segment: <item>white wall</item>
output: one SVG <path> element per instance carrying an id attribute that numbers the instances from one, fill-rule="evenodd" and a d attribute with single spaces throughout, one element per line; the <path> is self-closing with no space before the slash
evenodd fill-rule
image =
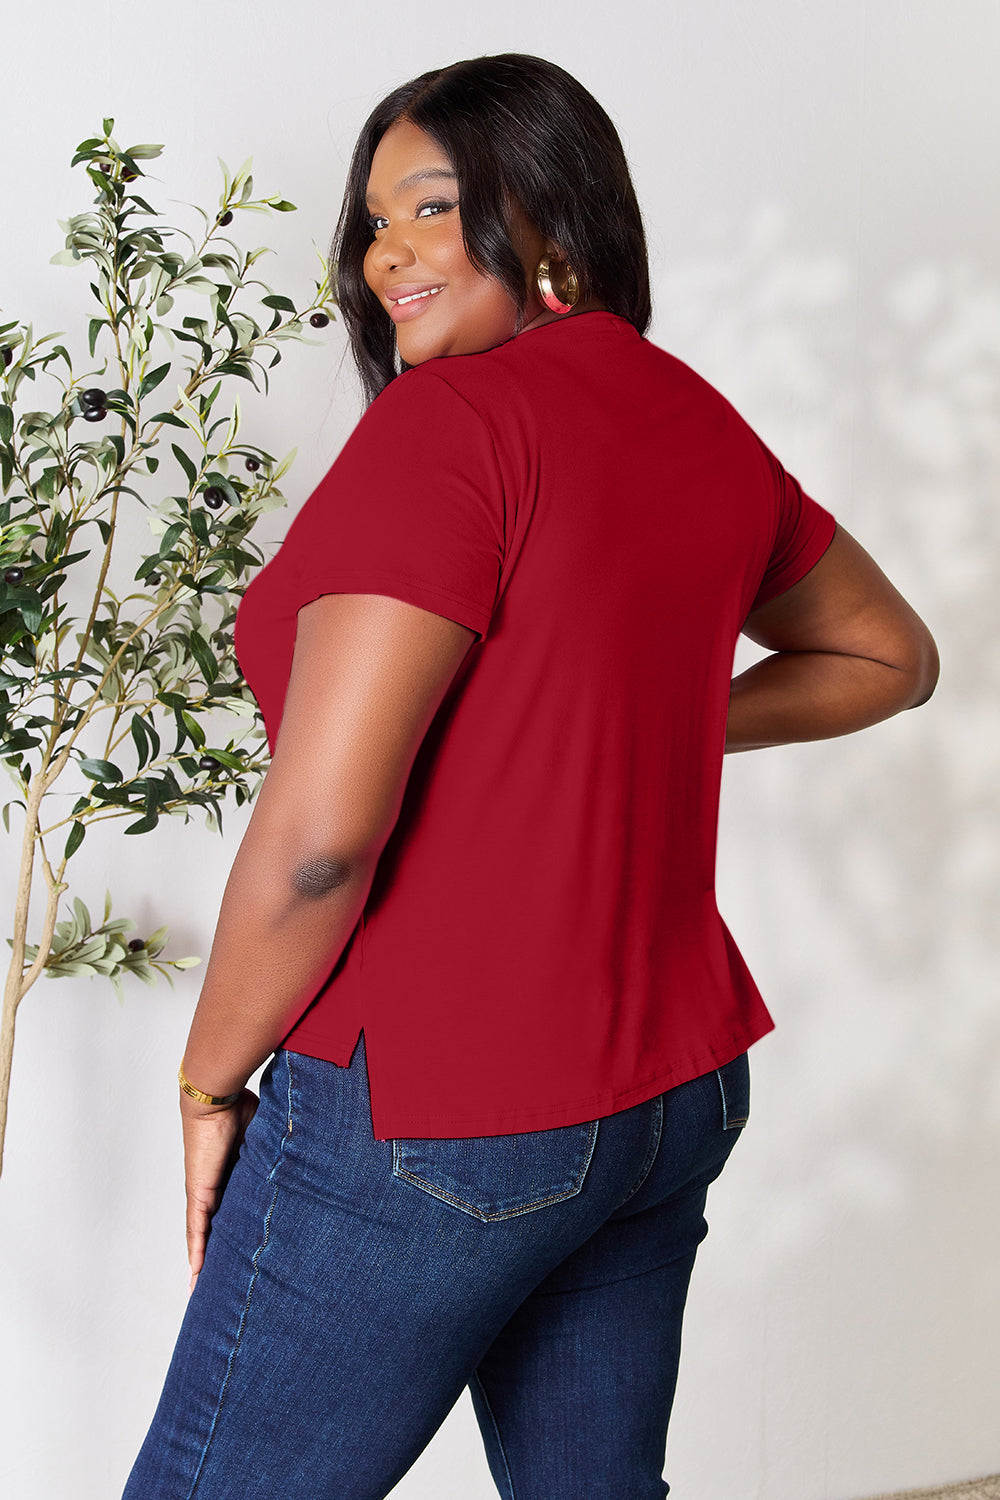
<path id="1" fill-rule="evenodd" d="M 251 237 L 278 247 L 272 278 L 304 291 L 333 225 L 354 136 L 375 101 L 400 80 L 463 56 L 517 49 L 559 60 L 597 94 L 622 130 L 648 225 L 657 308 L 651 337 L 694 365 L 730 397 L 808 489 L 866 544 L 939 635 L 944 677 L 930 706 L 851 740 L 738 757 L 727 766 L 720 853 L 720 902 L 779 1023 L 755 1052 L 754 1120 L 712 1202 L 712 1230 L 696 1274 L 667 1471 L 676 1495 L 709 1500 L 837 1500 L 1000 1470 L 996 1396 L 1000 1009 L 997 1005 L 997 517 L 1000 300 L 996 77 L 1000 14 L 993 0 L 634 0 L 617 22 L 594 0 L 567 10 L 508 0 L 499 19 L 452 0 L 430 7 L 174 0 L 172 4 L 53 0 L 35 21 L 25 6 L 5 15 L 0 306 L 44 329 L 78 327 L 88 301 L 84 273 L 47 266 L 62 239 L 55 221 L 89 205 L 86 179 L 66 166 L 75 143 L 113 113 L 121 140 L 166 141 L 160 197 L 214 202 L 218 154 L 234 166 L 252 152 L 259 186 L 299 203 L 299 214 L 253 222 Z M 97 982 L 40 983 L 21 1009 L 0 1215 L 2 1479 L 10 1493 L 92 1500 L 117 1494 L 150 1416 L 186 1296 L 174 1072 L 197 991 L 197 970 L 172 991 L 134 986 L 122 1008 Z M 173 820 L 152 839 L 91 836 L 74 863 L 76 890 L 98 906 L 106 884 L 144 927 L 170 922 L 177 953 L 205 952 L 241 821 L 232 813 L 226 840 Z M 289 492 L 300 503 L 335 454 L 358 414 L 338 326 L 324 349 L 293 351 L 256 423 L 264 446 L 300 449 Z M 410 1500 L 494 1495 L 466 1397 L 395 1494 Z"/>

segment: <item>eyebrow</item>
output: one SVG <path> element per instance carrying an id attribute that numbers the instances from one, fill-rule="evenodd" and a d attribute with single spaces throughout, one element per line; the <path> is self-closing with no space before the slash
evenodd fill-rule
<path id="1" fill-rule="evenodd" d="M 403 178 L 395 185 L 394 192 L 396 196 L 423 181 L 431 179 L 446 179 L 457 180 L 457 175 L 452 169 L 438 168 L 426 168 L 415 172 Z M 366 196 L 366 205 L 377 201 L 377 195 L 369 190 Z"/>

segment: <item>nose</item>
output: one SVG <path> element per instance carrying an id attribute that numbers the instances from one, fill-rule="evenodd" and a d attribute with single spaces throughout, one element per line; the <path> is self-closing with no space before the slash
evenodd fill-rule
<path id="1" fill-rule="evenodd" d="M 416 260 L 403 223 L 397 220 L 395 224 L 391 223 L 385 227 L 378 241 L 374 242 L 370 251 L 370 260 L 373 267 L 383 273 L 392 271 L 401 266 L 412 265 Z"/>

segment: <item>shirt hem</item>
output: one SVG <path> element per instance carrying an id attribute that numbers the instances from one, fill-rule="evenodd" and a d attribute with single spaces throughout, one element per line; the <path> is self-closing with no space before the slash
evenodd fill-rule
<path id="1" fill-rule="evenodd" d="M 434 1115 L 433 1123 L 425 1116 L 402 1117 L 378 1111 L 376 1099 L 372 1101 L 373 1130 L 377 1140 L 462 1138 L 498 1134 L 517 1134 L 584 1123 L 623 1111 L 733 1061 L 774 1028 L 774 1020 L 769 1015 L 757 1025 L 748 1027 L 724 1042 L 624 1090 L 603 1093 L 586 1099 L 525 1111 L 500 1112 L 486 1123 L 481 1115 L 462 1114 Z"/>
<path id="2" fill-rule="evenodd" d="M 365 570 L 324 573 L 320 579 L 301 574 L 301 586 L 297 593 L 308 592 L 309 598 L 296 598 L 295 607 L 296 613 L 318 597 L 336 593 L 374 593 L 393 597 L 453 620 L 485 637 L 491 618 L 490 611 L 479 605 L 453 595 L 437 587 L 395 572 L 365 569 Z"/>

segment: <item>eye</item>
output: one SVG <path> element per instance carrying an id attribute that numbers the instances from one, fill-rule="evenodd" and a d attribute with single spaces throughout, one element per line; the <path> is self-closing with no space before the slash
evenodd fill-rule
<path id="1" fill-rule="evenodd" d="M 428 200 L 418 206 L 414 218 L 429 216 L 435 216 L 439 213 L 450 211 L 458 206 L 456 201 L 434 200 Z M 372 234 L 376 233 L 389 222 L 384 216 L 373 214 L 367 216 L 367 225 Z"/>
<path id="2" fill-rule="evenodd" d="M 439 212 L 446 212 L 458 206 L 457 203 L 440 200 L 433 200 L 420 205 L 417 211 L 417 217 L 424 215 L 425 211 L 432 210 Z"/>

